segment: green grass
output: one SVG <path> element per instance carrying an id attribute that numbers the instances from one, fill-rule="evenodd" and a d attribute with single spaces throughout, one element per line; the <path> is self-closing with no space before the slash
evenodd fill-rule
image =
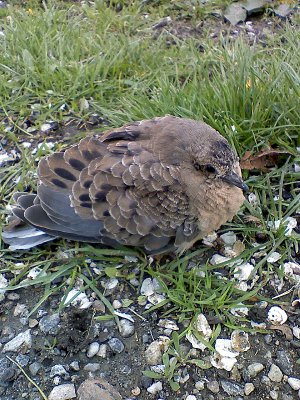
<path id="1" fill-rule="evenodd" d="M 150 267 L 146 258 L 134 249 L 108 250 L 61 241 L 56 251 L 45 245 L 21 255 L 9 252 L 3 244 L 1 250 L 0 272 L 8 273 L 11 278 L 9 290 L 39 285 L 44 286 L 44 294 L 31 312 L 32 314 L 51 295 L 62 292 L 66 296 L 78 279 L 83 281 L 82 291 L 93 290 L 105 304 L 110 314 L 115 313 L 98 284 L 105 277 L 117 276 L 129 284 L 132 266 L 123 257 L 134 254 L 141 274 L 136 276 L 142 281 L 144 274 L 157 278 L 163 287 L 165 301 L 154 308 L 163 316 L 175 318 L 186 326 L 178 336 L 174 335 L 172 347 L 164 359 L 166 369 L 165 378 L 177 389 L 173 376 L 177 368 L 189 362 L 205 367 L 201 360 L 192 360 L 180 354 L 178 342 L 189 331 L 193 331 L 193 321 L 199 312 L 218 318 L 209 347 L 224 327 L 231 329 L 240 326 L 247 330 L 247 319 L 234 317 L 229 310 L 241 303 L 251 308 L 253 298 L 263 298 L 263 288 L 273 274 L 280 274 L 280 265 L 286 260 L 294 260 L 299 250 L 299 236 L 295 232 L 289 237 L 285 235 L 284 218 L 295 215 L 299 205 L 299 173 L 294 172 L 294 161 L 299 162 L 295 146 L 300 146 L 299 131 L 300 90 L 299 51 L 300 33 L 296 17 L 293 25 L 286 24 L 276 35 L 266 37 L 264 46 L 257 44 L 250 47 L 243 38 L 231 41 L 221 36 L 216 42 L 209 38 L 210 29 L 205 28 L 202 35 L 183 39 L 165 31 L 154 38 L 152 25 L 170 14 L 172 19 L 196 27 L 200 17 L 207 16 L 211 10 L 220 6 L 217 1 L 206 7 L 195 2 L 195 10 L 173 2 L 133 2 L 129 7 L 124 3 L 121 13 L 99 1 L 92 5 L 69 4 L 57 2 L 56 6 L 41 7 L 39 2 L 34 1 L 23 6 L 10 7 L 0 15 L 0 25 L 4 33 L 0 40 L 0 116 L 6 124 L 0 124 L 0 135 L 21 152 L 19 163 L 1 167 L 1 224 L 5 225 L 5 217 L 10 213 L 5 208 L 14 190 L 35 189 L 36 183 L 34 173 L 37 158 L 67 145 L 60 141 L 52 151 L 46 145 L 35 155 L 20 145 L 20 141 L 40 138 L 27 132 L 23 125 L 33 109 L 38 110 L 37 127 L 50 118 L 62 123 L 72 117 L 84 122 L 95 112 L 107 119 L 111 126 L 118 126 L 126 122 L 167 114 L 204 120 L 226 136 L 241 157 L 248 150 L 255 152 L 270 146 L 288 150 L 292 155 L 285 163 L 267 173 L 244 171 L 250 190 L 257 195 L 257 204 L 253 205 L 247 201 L 234 221 L 222 227 L 222 231 L 234 230 L 245 245 L 245 250 L 234 261 L 248 262 L 259 249 L 266 253 L 257 259 L 254 272 L 259 276 L 257 286 L 245 293 L 237 289 L 233 274 L 234 268 L 227 263 L 216 266 L 209 265 L 210 251 L 204 248 L 194 250 L 178 259 Z M 276 266 L 267 262 L 268 257 L 275 249 L 282 254 L 282 258 Z M 96 277 L 88 262 L 87 257 L 104 266 Z M 40 268 L 41 274 L 33 280 L 26 280 L 27 273 L 34 267 Z M 283 222 L 277 231 L 269 227 L 276 219 Z M 216 271 L 222 268 L 227 272 L 226 279 L 221 279 Z M 264 238 L 257 248 L 252 247 L 258 236 Z M 15 129 L 11 132 L 4 131 L 7 122 Z M 254 222 L 244 222 L 248 216 L 256 217 Z M 172 37 L 177 44 L 166 43 Z M 66 258 L 61 257 L 61 249 L 65 250 Z M 284 199 L 284 192 L 289 193 L 289 199 Z M 201 43 L 205 52 L 198 51 Z M 205 277 L 198 273 L 205 270 Z M 23 266 L 15 265 L 22 260 Z"/>
<path id="2" fill-rule="evenodd" d="M 299 127 L 299 54 L 297 50 L 300 35 L 297 27 L 287 27 L 284 33 L 285 43 L 281 45 L 280 34 L 275 39 L 269 38 L 268 46 L 264 48 L 257 46 L 250 48 L 241 41 L 228 44 L 224 38 L 217 45 L 204 38 L 200 40 L 205 46 L 204 53 L 198 51 L 199 39 L 177 40 L 177 45 L 166 46 L 166 39 L 164 34 L 153 41 L 152 23 L 160 19 L 160 8 L 144 20 L 138 9 L 130 8 L 122 13 L 116 13 L 113 8 L 73 7 L 66 9 L 36 9 L 30 14 L 22 9 L 12 10 L 9 19 L 1 20 L 6 36 L 1 40 L 0 67 L 1 76 L 0 83 L 2 107 L 8 114 L 17 116 L 19 121 L 28 116 L 31 104 L 39 104 L 41 122 L 50 117 L 62 121 L 64 114 L 59 108 L 64 104 L 68 105 L 68 112 L 83 117 L 94 110 L 106 117 L 116 126 L 128 121 L 169 113 L 187 117 L 202 118 L 229 138 L 235 145 L 240 155 L 248 148 L 258 149 L 267 145 L 277 145 L 293 150 Z M 82 109 L 82 99 L 88 99 L 90 110 Z M 232 131 L 231 126 L 235 126 L 236 131 Z"/>

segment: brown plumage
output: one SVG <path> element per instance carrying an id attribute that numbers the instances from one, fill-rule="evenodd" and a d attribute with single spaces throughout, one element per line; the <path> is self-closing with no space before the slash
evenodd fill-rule
<path id="1" fill-rule="evenodd" d="M 98 137 L 86 137 L 77 144 L 63 152 L 55 153 L 42 159 L 38 167 L 39 180 L 37 194 L 16 194 L 15 199 L 18 205 L 13 209 L 14 215 L 31 226 L 30 228 L 14 228 L 3 233 L 3 239 L 10 244 L 12 249 L 28 248 L 57 237 L 89 242 L 100 243 L 113 246 L 119 244 L 142 247 L 148 252 L 157 253 L 172 249 L 180 252 L 190 247 L 199 239 L 217 229 L 236 214 L 244 200 L 243 191 L 246 187 L 241 178 L 241 173 L 237 157 L 223 137 L 211 127 L 202 122 L 170 116 L 132 123 Z"/>

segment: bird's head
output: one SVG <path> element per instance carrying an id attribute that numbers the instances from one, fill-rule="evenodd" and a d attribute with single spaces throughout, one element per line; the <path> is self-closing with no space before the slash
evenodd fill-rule
<path id="1" fill-rule="evenodd" d="M 226 140 L 222 137 L 212 137 L 208 136 L 206 141 L 201 143 L 197 140 L 191 145 L 189 149 L 193 167 L 195 171 L 193 175 L 201 174 L 208 180 L 215 180 L 220 182 L 224 182 L 229 185 L 235 186 L 241 189 L 245 192 L 248 191 L 248 186 L 243 182 L 238 158 Z"/>
<path id="2" fill-rule="evenodd" d="M 183 120 L 172 116 L 168 116 L 161 120 L 168 121 L 166 130 L 162 130 L 156 142 L 156 150 L 160 155 L 160 159 L 167 164 L 179 166 L 184 183 L 188 186 L 196 186 L 204 182 L 208 184 L 214 183 L 218 186 L 223 183 L 225 186 L 230 185 L 245 191 L 249 190 L 247 186 L 242 180 L 238 157 L 230 146 L 227 140 L 211 127 L 203 122 L 191 120 Z"/>

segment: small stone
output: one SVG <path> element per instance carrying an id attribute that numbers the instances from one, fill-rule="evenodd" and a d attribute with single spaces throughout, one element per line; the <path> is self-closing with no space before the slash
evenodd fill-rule
<path id="1" fill-rule="evenodd" d="M 121 319 L 119 323 L 119 331 L 121 336 L 126 338 L 131 336 L 134 334 L 135 330 L 134 324 L 130 321 L 126 319 Z"/>
<path id="2" fill-rule="evenodd" d="M 270 344 L 271 343 L 273 338 L 272 339 L 272 335 L 268 334 L 264 336 L 264 339 L 267 344 Z"/>
<path id="3" fill-rule="evenodd" d="M 289 377 L 287 381 L 288 381 L 288 383 L 294 391 L 295 390 L 300 390 L 300 379 L 298 379 L 293 377 Z"/>
<path id="4" fill-rule="evenodd" d="M 87 353 L 87 357 L 90 358 L 91 358 L 97 354 L 99 350 L 100 346 L 101 345 L 97 342 L 92 342 L 89 346 Z"/>
<path id="5" fill-rule="evenodd" d="M 61 376 L 65 378 L 67 378 L 69 375 L 67 371 L 66 370 L 63 365 L 59 364 L 52 366 L 50 373 L 50 377 L 52 378 L 56 376 Z"/>
<path id="6" fill-rule="evenodd" d="M 38 362 L 33 362 L 33 363 L 29 365 L 29 370 L 32 376 L 36 376 L 39 371 L 41 368 L 42 367 L 40 363 Z"/>
<path id="7" fill-rule="evenodd" d="M 228 395 L 233 396 L 243 396 L 244 394 L 244 387 L 237 383 L 233 381 L 221 380 L 221 385 L 223 389 Z"/>
<path id="8" fill-rule="evenodd" d="M 122 400 L 120 393 L 111 385 L 108 382 L 101 378 L 95 379 L 88 379 L 81 384 L 77 391 L 78 395 L 78 400 Z"/>
<path id="9" fill-rule="evenodd" d="M 210 380 L 207 384 L 207 388 L 213 393 L 219 393 L 220 389 L 219 383 L 215 380 L 211 381 Z"/>
<path id="10" fill-rule="evenodd" d="M 247 281 L 250 277 L 250 276 L 254 269 L 254 267 L 252 264 L 248 263 L 244 263 L 236 267 L 234 271 L 234 277 L 239 281 Z"/>
<path id="11" fill-rule="evenodd" d="M 197 400 L 197 397 L 194 395 L 189 395 L 184 399 L 187 400 Z"/>
<path id="12" fill-rule="evenodd" d="M 254 378 L 255 377 L 265 368 L 263 364 L 259 363 L 253 363 L 248 366 L 247 370 L 249 374 L 250 378 Z"/>
<path id="13" fill-rule="evenodd" d="M 275 362 L 278 367 L 280 368 L 283 373 L 284 374 L 289 376 L 293 374 L 293 363 L 290 358 L 287 352 L 283 350 L 278 350 L 276 353 L 276 358 Z"/>
<path id="14" fill-rule="evenodd" d="M 74 384 L 64 384 L 54 387 L 48 397 L 48 400 L 66 400 L 76 398 L 76 395 L 75 388 Z"/>
<path id="15" fill-rule="evenodd" d="M 0 388 L 8 386 L 8 383 L 14 380 L 15 376 L 15 372 L 14 368 L 10 366 L 11 364 L 8 359 L 4 358 L 0 358 Z"/>
<path id="16" fill-rule="evenodd" d="M 107 354 L 108 346 L 105 344 L 101 344 L 98 352 L 97 355 L 98 356 L 102 358 L 106 358 Z"/>
<path id="17" fill-rule="evenodd" d="M 103 302 L 97 299 L 93 302 L 93 308 L 97 311 L 103 313 L 105 313 L 105 306 Z"/>
<path id="18" fill-rule="evenodd" d="M 13 292 L 9 292 L 7 295 L 7 299 L 12 301 L 16 301 L 20 299 L 20 295 L 17 293 Z"/>
<path id="19" fill-rule="evenodd" d="M 259 13 L 262 13 L 266 7 L 267 2 L 264 0 L 248 0 L 245 2 L 243 2 L 243 6 L 247 11 L 248 16 Z"/>
<path id="20" fill-rule="evenodd" d="M 176 331 L 180 329 L 179 328 L 175 322 L 175 321 L 168 319 L 160 319 L 157 324 L 158 326 L 172 331 Z"/>
<path id="21" fill-rule="evenodd" d="M 289 4 L 283 4 L 285 3 L 281 4 L 276 8 L 274 10 L 275 15 L 276 15 L 282 18 L 286 18 L 293 10 L 293 8 L 289 6 L 291 5 Z"/>
<path id="22" fill-rule="evenodd" d="M 245 21 L 247 17 L 247 13 L 245 9 L 239 4 L 237 4 L 233 3 L 226 7 L 225 11 L 224 12 L 224 18 L 233 25 L 237 25 L 239 22 L 243 22 Z"/>
<path id="23" fill-rule="evenodd" d="M 24 304 L 17 304 L 13 312 L 13 316 L 17 317 L 18 316 L 22 317 L 28 315 L 28 310 L 26 305 Z"/>
<path id="24" fill-rule="evenodd" d="M 271 386 L 271 381 L 268 376 L 263 375 L 261 378 L 261 382 L 262 384 L 267 386 Z"/>
<path id="25" fill-rule="evenodd" d="M 54 314 L 42 317 L 39 323 L 39 327 L 43 333 L 48 333 L 53 334 L 55 335 L 58 331 L 58 327 L 60 320 L 59 314 L 58 313 L 54 313 Z"/>
<path id="26" fill-rule="evenodd" d="M 30 361 L 30 360 L 29 356 L 20 354 L 16 358 L 16 362 L 22 367 L 26 367 Z"/>
<path id="27" fill-rule="evenodd" d="M 59 127 L 58 123 L 55 121 L 49 121 L 43 124 L 42 125 L 40 129 L 42 130 L 40 131 L 47 133 L 45 132 L 53 131 L 57 130 Z"/>
<path id="28" fill-rule="evenodd" d="M 201 389 L 202 391 L 205 387 L 205 385 L 204 381 L 197 381 L 195 384 L 195 388 L 200 391 Z"/>
<path id="29" fill-rule="evenodd" d="M 108 280 L 103 283 L 104 288 L 109 291 L 113 291 L 113 289 L 114 289 L 118 286 L 119 282 L 120 281 L 116 278 L 109 278 Z"/>
<path id="30" fill-rule="evenodd" d="M 64 304 L 68 304 L 70 302 L 74 307 L 84 310 L 82 309 L 87 309 L 92 306 L 93 302 L 88 298 L 86 294 L 78 289 L 71 289 L 68 293 L 67 297 L 64 300 Z"/>
<path id="31" fill-rule="evenodd" d="M 101 366 L 99 363 L 89 363 L 85 365 L 83 369 L 86 371 L 91 372 L 95 372 L 99 370 L 100 370 Z"/>
<path id="32" fill-rule="evenodd" d="M 230 231 L 225 233 L 221 235 L 220 234 L 220 239 L 222 240 L 225 245 L 229 246 L 233 246 L 237 239 L 236 234 L 232 231 Z"/>
<path id="33" fill-rule="evenodd" d="M 24 354 L 24 353 L 28 352 L 32 345 L 32 339 L 30 331 L 30 329 L 29 329 L 24 332 L 22 332 L 15 337 L 4 345 L 2 351 L 3 353 L 11 351 L 12 352 L 20 352 Z"/>
<path id="34" fill-rule="evenodd" d="M 248 337 L 248 335 L 246 332 L 238 330 L 236 330 L 232 332 L 231 336 L 232 348 L 236 351 L 240 352 L 244 352 L 250 349 L 250 345 Z"/>
<path id="35" fill-rule="evenodd" d="M 120 339 L 116 338 L 111 338 L 108 342 L 108 344 L 111 349 L 114 353 L 122 353 L 125 347 L 123 343 Z"/>
<path id="36" fill-rule="evenodd" d="M 269 256 L 268 255 L 267 262 L 272 264 L 278 261 L 282 256 L 280 253 L 276 252 L 272 252 Z"/>
<path id="37" fill-rule="evenodd" d="M 246 396 L 247 396 L 252 393 L 255 389 L 255 385 L 254 387 L 253 383 L 246 383 L 244 387 L 244 392 Z"/>
<path id="38" fill-rule="evenodd" d="M 272 400 L 277 400 L 278 398 L 278 392 L 274 391 L 276 390 L 271 390 L 269 393 L 270 396 Z"/>
<path id="39" fill-rule="evenodd" d="M 60 385 L 62 380 L 61 377 L 57 376 L 56 375 L 53 379 L 53 384 L 56 386 Z"/>
<path id="40" fill-rule="evenodd" d="M 70 368 L 74 371 L 79 371 L 80 369 L 79 362 L 75 360 L 73 361 L 69 364 Z"/>
<path id="41" fill-rule="evenodd" d="M 39 323 L 40 322 L 36 319 L 33 319 L 29 318 L 28 322 L 29 328 L 33 328 L 37 326 Z"/>
<path id="42" fill-rule="evenodd" d="M 118 309 L 122 308 L 122 303 L 118 300 L 114 300 L 112 304 L 112 305 L 114 309 Z"/>
<path id="43" fill-rule="evenodd" d="M 15 335 L 15 331 L 12 327 L 8 326 L 4 326 L 2 329 L 1 335 L 0 338 L 0 343 L 4 344 L 4 343 L 9 341 L 9 340 L 13 339 Z"/>
<path id="44" fill-rule="evenodd" d="M 161 363 L 162 354 L 161 349 L 161 347 L 159 341 L 153 341 L 148 347 L 145 352 L 145 356 L 146 362 L 148 365 L 156 365 Z"/>
<path id="45" fill-rule="evenodd" d="M 149 297 L 147 296 L 149 296 L 155 293 L 154 285 L 153 282 L 152 278 L 147 278 L 145 279 L 144 279 L 143 283 L 142 283 L 140 291 L 141 295 Z"/>
<path id="46" fill-rule="evenodd" d="M 275 325 L 280 324 L 280 325 L 284 324 L 287 320 L 288 317 L 285 311 L 279 307 L 278 306 L 275 306 L 271 307 L 268 313 L 268 319 L 271 323 Z"/>
<path id="47" fill-rule="evenodd" d="M 159 381 L 152 384 L 152 385 L 147 388 L 147 392 L 154 395 L 161 391 L 162 391 L 162 382 Z"/>
<path id="48" fill-rule="evenodd" d="M 272 364 L 269 371 L 268 375 L 269 379 L 273 382 L 281 382 L 283 377 L 283 374 L 279 367 L 275 364 Z"/>

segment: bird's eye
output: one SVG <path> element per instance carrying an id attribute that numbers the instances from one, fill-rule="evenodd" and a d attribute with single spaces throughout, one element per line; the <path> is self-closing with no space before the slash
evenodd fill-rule
<path id="1" fill-rule="evenodd" d="M 209 163 L 205 168 L 207 172 L 212 173 L 216 173 L 216 169 L 211 165 Z"/>
<path id="2" fill-rule="evenodd" d="M 195 169 L 198 171 L 202 169 L 201 165 L 197 162 L 193 162 L 195 163 L 193 164 Z"/>

